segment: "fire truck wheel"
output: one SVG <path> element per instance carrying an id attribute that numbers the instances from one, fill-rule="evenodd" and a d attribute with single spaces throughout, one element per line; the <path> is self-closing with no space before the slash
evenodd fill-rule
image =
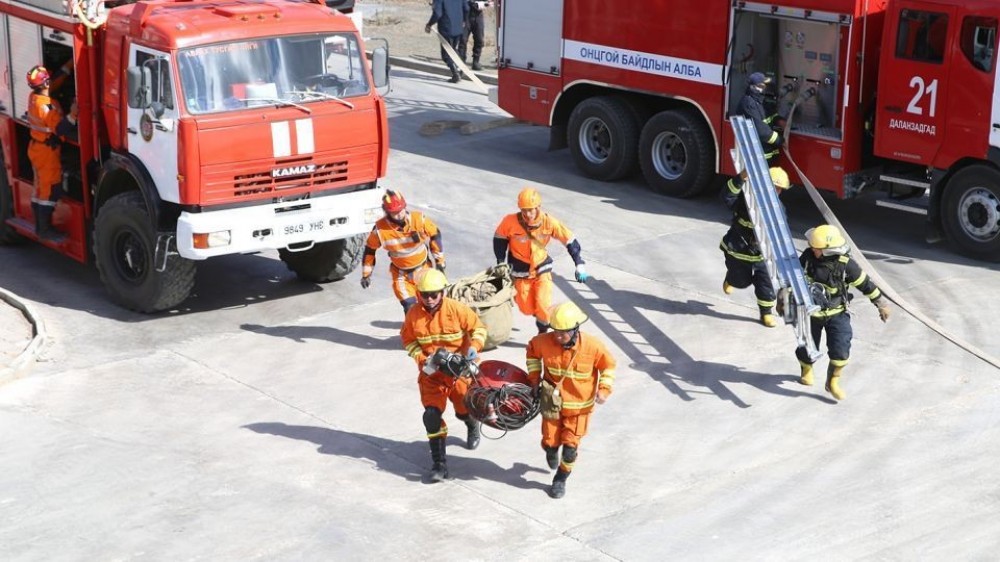
<path id="1" fill-rule="evenodd" d="M 14 217 L 13 195 L 8 180 L 2 154 L 0 154 L 0 244 L 7 245 L 16 243 L 24 239 L 12 228 L 5 223 L 7 219 Z"/>
<path id="2" fill-rule="evenodd" d="M 157 272 L 154 257 L 156 235 L 142 195 L 137 191 L 129 191 L 111 197 L 98 211 L 94 228 L 94 255 L 100 276 L 113 301 L 126 308 L 143 313 L 151 313 L 175 307 L 187 298 L 194 284 L 196 269 L 193 261 L 182 258 L 175 253 L 168 256 L 165 269 Z"/>
<path id="3" fill-rule="evenodd" d="M 699 195 L 712 185 L 714 174 L 714 146 L 711 134 L 701 117 L 692 111 L 682 110 L 667 110 L 657 114 L 647 121 L 640 136 L 639 149 L 639 164 L 647 183 L 655 191 L 674 197 L 687 198 Z"/>
<path id="4" fill-rule="evenodd" d="M 960 252 L 977 259 L 996 262 L 1000 260 L 1000 173 L 994 168 L 982 165 L 975 165 L 961 170 L 947 183 L 942 202 L 942 221 L 945 232 L 949 240 Z"/>
<path id="5" fill-rule="evenodd" d="M 630 107 L 628 100 L 615 96 L 602 96 L 586 99 L 575 107 L 569 118 L 567 142 L 577 168 L 588 177 L 604 181 L 613 181 L 627 176 L 635 170 L 638 150 L 639 126 L 636 111 Z"/>
<path id="6" fill-rule="evenodd" d="M 366 234 L 362 234 L 349 238 L 320 243 L 305 251 L 295 252 L 284 249 L 279 250 L 280 258 L 301 280 L 314 283 L 326 283 L 341 280 L 358 267 L 362 257 Z"/>

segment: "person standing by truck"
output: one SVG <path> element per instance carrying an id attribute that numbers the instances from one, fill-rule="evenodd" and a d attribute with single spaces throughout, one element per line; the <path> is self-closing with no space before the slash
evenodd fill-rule
<path id="1" fill-rule="evenodd" d="M 467 56 L 468 48 L 468 42 L 470 35 L 473 41 L 471 69 L 475 71 L 483 70 L 480 60 L 484 45 L 485 31 L 485 21 L 484 10 L 492 5 L 491 1 L 473 0 L 468 0 L 468 10 L 464 32 L 457 52 L 465 64 L 469 64 Z"/>
<path id="2" fill-rule="evenodd" d="M 433 25 L 437 24 L 439 34 L 447 41 L 450 46 L 458 51 L 461 47 L 461 43 L 464 36 L 469 7 L 467 0 L 432 0 L 432 14 L 425 27 L 425 32 L 430 33 Z M 441 51 L 441 57 L 451 72 L 452 76 L 448 81 L 455 84 L 461 80 L 461 74 L 456 64 L 448 54 L 442 44 Z"/>
<path id="3" fill-rule="evenodd" d="M 37 65 L 28 71 L 26 79 L 32 91 L 28 100 L 28 122 L 30 129 L 30 142 L 27 153 L 32 166 L 34 179 L 34 192 L 31 204 L 35 220 L 35 231 L 39 238 L 54 241 L 59 238 L 59 233 L 52 226 L 51 219 L 62 190 L 61 142 L 57 130 L 63 119 L 63 113 L 58 101 L 50 97 L 51 75 L 44 66 Z"/>

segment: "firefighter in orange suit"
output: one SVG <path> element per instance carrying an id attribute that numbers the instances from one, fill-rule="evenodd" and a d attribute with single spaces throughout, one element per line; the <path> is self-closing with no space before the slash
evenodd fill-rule
<path id="1" fill-rule="evenodd" d="M 45 67 L 38 65 L 27 72 L 27 82 L 32 91 L 28 101 L 28 122 L 30 129 L 30 143 L 28 149 L 28 156 L 33 169 L 34 181 L 34 195 L 31 203 L 35 219 L 35 232 L 41 239 L 56 239 L 60 234 L 51 226 L 51 218 L 62 191 L 61 142 L 56 130 L 64 115 L 58 102 L 50 97 L 51 75 Z"/>
<path id="2" fill-rule="evenodd" d="M 575 303 L 567 302 L 554 307 L 551 313 L 551 333 L 537 335 L 529 343 L 526 351 L 528 378 L 536 388 L 544 380 L 554 385 L 562 399 L 561 411 L 558 419 L 542 419 L 542 444 L 550 468 L 557 470 L 548 495 L 560 499 L 565 493 L 566 482 L 577 459 L 580 440 L 587 434 L 591 413 L 595 404 L 603 404 L 613 391 L 616 362 L 602 342 L 595 337 L 581 332 L 579 328 L 588 318 Z M 559 455 L 560 445 L 562 449 L 561 461 Z"/>
<path id="3" fill-rule="evenodd" d="M 381 203 L 386 216 L 377 221 L 367 239 L 363 259 L 361 286 L 366 289 L 370 286 L 376 251 L 384 246 L 390 258 L 390 272 L 394 293 L 406 312 L 416 303 L 416 278 L 426 270 L 434 267 L 443 272 L 446 268 L 440 231 L 434 222 L 418 211 L 408 212 L 403 194 L 388 189 Z"/>
<path id="4" fill-rule="evenodd" d="M 496 229 L 494 237 L 494 253 L 498 263 L 510 262 L 515 291 L 515 301 L 523 314 L 534 316 L 539 333 L 545 333 L 549 328 L 549 312 L 552 288 L 551 270 L 553 262 L 545 249 L 551 239 L 555 238 L 565 245 L 575 264 L 575 279 L 582 284 L 589 279 L 581 254 L 581 247 L 571 231 L 561 222 L 554 217 L 541 211 L 541 197 L 537 190 L 525 187 L 518 195 L 519 213 L 506 215 Z"/>
<path id="5" fill-rule="evenodd" d="M 468 359 L 475 359 L 486 341 L 487 329 L 473 310 L 466 305 L 442 295 L 448 281 L 443 273 L 435 269 L 428 269 L 417 281 L 420 306 L 414 306 L 407 313 L 400 333 L 403 346 L 419 367 L 418 383 L 424 412 L 423 419 L 429 441 L 433 465 L 429 478 L 431 482 L 438 482 L 448 478 L 445 449 L 448 427 L 442 416 L 448 400 L 452 402 L 457 417 L 467 424 L 467 449 L 475 449 L 480 443 L 480 423 L 470 416 L 463 402 L 469 385 L 465 379 L 449 376 L 432 363 L 431 358 L 438 349 L 464 354 Z"/>

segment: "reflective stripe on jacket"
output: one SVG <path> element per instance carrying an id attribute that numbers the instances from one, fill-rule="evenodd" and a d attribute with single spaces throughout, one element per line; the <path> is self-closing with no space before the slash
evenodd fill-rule
<path id="1" fill-rule="evenodd" d="M 541 213 L 539 227 L 528 229 L 520 221 L 520 213 L 514 213 L 504 217 L 496 229 L 494 238 L 506 241 L 513 277 L 533 277 L 552 269 L 552 260 L 545 248 L 553 237 L 568 247 L 574 240 L 574 235 L 561 221 L 545 213 Z"/>
<path id="2" fill-rule="evenodd" d="M 570 414 L 590 411 L 593 407 L 597 389 L 601 389 L 610 394 L 613 390 L 615 375 L 616 361 L 600 340 L 593 336 L 580 332 L 575 347 L 566 350 L 556 339 L 553 331 L 534 337 L 528 344 L 526 355 L 528 376 L 533 385 L 537 385 L 542 377 L 559 388 L 563 401 L 562 411 Z"/>
<path id="3" fill-rule="evenodd" d="M 375 262 L 375 252 L 384 246 L 393 265 L 402 270 L 407 271 L 420 267 L 432 256 L 436 262 L 444 263 L 440 233 L 435 223 L 418 211 L 408 212 L 405 222 L 402 226 L 396 224 L 387 217 L 378 220 L 367 238 L 362 271 L 363 276 L 371 275 Z M 428 255 L 428 246 L 432 255 Z"/>
<path id="4" fill-rule="evenodd" d="M 848 297 L 847 293 L 848 287 L 854 287 L 862 293 L 872 301 L 878 299 L 881 295 L 881 291 L 860 267 L 849 255 L 839 255 L 816 258 L 811 249 L 806 249 L 800 256 L 800 263 L 803 268 L 807 282 L 820 284 L 826 292 L 829 304 L 811 315 L 817 317 L 828 317 L 844 312 L 847 307 Z"/>
<path id="5" fill-rule="evenodd" d="M 469 306 L 447 297 L 443 297 L 441 306 L 432 314 L 419 304 L 410 308 L 406 315 L 400 334 L 404 350 L 422 367 L 425 360 L 439 348 L 443 348 L 451 352 L 464 353 L 470 346 L 480 351 L 485 343 L 487 334 L 487 329 L 478 316 Z"/>
<path id="6" fill-rule="evenodd" d="M 49 96 L 33 93 L 29 95 L 28 110 L 28 122 L 31 132 L 31 139 L 38 142 L 46 142 L 53 135 L 62 117 L 62 113 L 58 103 Z"/>

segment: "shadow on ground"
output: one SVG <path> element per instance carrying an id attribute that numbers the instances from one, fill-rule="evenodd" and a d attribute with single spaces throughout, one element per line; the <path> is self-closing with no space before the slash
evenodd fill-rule
<path id="1" fill-rule="evenodd" d="M 278 422 L 252 423 L 243 427 L 260 434 L 273 435 L 316 444 L 318 453 L 371 461 L 377 469 L 403 478 L 409 481 L 427 483 L 426 474 L 430 467 L 430 452 L 426 441 L 404 442 L 368 435 L 315 426 L 290 425 Z M 524 463 L 516 463 L 507 470 L 490 461 L 479 458 L 453 455 L 453 451 L 465 441 L 451 436 L 448 441 L 448 467 L 452 479 L 461 481 L 490 480 L 523 489 L 547 490 L 549 484 L 525 479 L 530 472 L 548 476 L 549 470 L 534 467 Z"/>

